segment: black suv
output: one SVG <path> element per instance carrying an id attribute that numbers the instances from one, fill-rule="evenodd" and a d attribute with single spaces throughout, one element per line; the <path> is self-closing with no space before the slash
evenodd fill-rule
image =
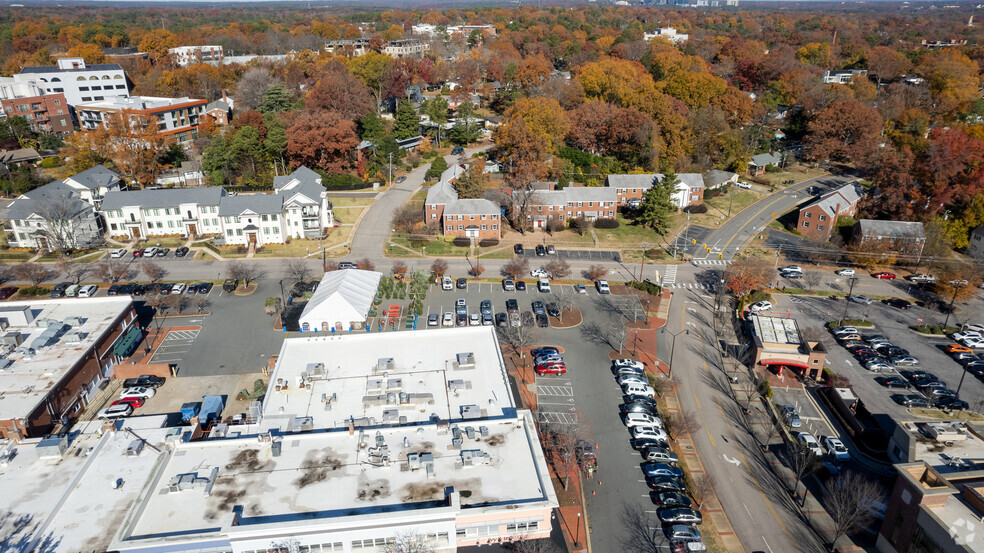
<path id="1" fill-rule="evenodd" d="M 524 248 L 522 244 L 515 244 L 514 247 L 514 253 L 517 255 L 523 255 L 524 253 Z"/>
<path id="2" fill-rule="evenodd" d="M 69 282 L 60 282 L 51 290 L 50 295 L 51 298 L 60 298 L 65 296 L 65 292 L 72 284 Z"/>
<path id="3" fill-rule="evenodd" d="M 138 377 L 126 379 L 123 382 L 123 387 L 124 389 L 136 387 L 153 388 L 157 388 L 164 384 L 166 380 L 166 378 L 149 375 L 142 375 Z"/>
<path id="4" fill-rule="evenodd" d="M 228 292 L 234 292 L 238 285 L 238 279 L 226 279 L 223 284 L 223 291 Z"/>
<path id="5" fill-rule="evenodd" d="M 508 299 L 506 302 L 506 308 L 508 313 L 515 313 L 519 311 L 517 299 Z"/>

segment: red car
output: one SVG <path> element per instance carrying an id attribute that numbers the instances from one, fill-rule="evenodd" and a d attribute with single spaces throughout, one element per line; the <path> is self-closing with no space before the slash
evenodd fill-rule
<path id="1" fill-rule="evenodd" d="M 116 405 L 127 404 L 131 405 L 135 409 L 139 408 L 145 403 L 145 398 L 137 397 L 127 397 L 114 401 L 111 405 Z"/>
<path id="2" fill-rule="evenodd" d="M 132 253 L 132 257 L 136 258 L 137 257 L 143 257 L 143 250 L 141 249 L 134 249 Z"/>
<path id="3" fill-rule="evenodd" d="M 536 366 L 534 370 L 538 376 L 542 376 L 546 374 L 550 374 L 561 375 L 566 373 L 566 365 L 562 362 L 554 362 L 550 363 L 545 363 Z"/>
<path id="4" fill-rule="evenodd" d="M 15 293 L 17 292 L 18 288 L 13 286 L 8 286 L 0 288 L 0 300 L 5 300 L 11 297 Z"/>
<path id="5" fill-rule="evenodd" d="M 892 280 L 896 279 L 896 275 L 894 273 L 886 272 L 881 272 L 871 275 L 877 279 L 885 279 Z"/>

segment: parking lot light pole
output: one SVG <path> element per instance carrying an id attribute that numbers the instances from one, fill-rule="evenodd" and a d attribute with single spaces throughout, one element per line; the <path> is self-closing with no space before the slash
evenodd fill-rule
<path id="1" fill-rule="evenodd" d="M 672 377 L 672 372 L 673 358 L 675 350 L 675 340 L 678 335 L 685 334 L 689 334 L 689 330 L 683 330 L 675 333 L 671 331 L 667 331 L 665 328 L 661 329 L 661 333 L 668 334 L 672 336 L 671 344 L 670 359 L 668 366 L 668 370 L 667 377 L 670 378 Z"/>
<path id="2" fill-rule="evenodd" d="M 955 300 L 957 294 L 959 290 L 963 286 L 959 286 L 953 282 L 949 283 L 952 285 L 954 289 L 952 297 L 948 307 L 947 312 L 943 325 L 943 329 L 944 333 L 947 326 L 950 315 L 952 313 Z"/>
<path id="3" fill-rule="evenodd" d="M 840 319 L 843 321 L 847 319 L 848 310 L 850 303 L 850 298 L 853 294 L 853 290 L 854 286 L 858 279 L 855 277 L 850 277 L 849 280 L 850 284 L 848 296 L 845 299 L 845 306 L 842 318 Z"/>

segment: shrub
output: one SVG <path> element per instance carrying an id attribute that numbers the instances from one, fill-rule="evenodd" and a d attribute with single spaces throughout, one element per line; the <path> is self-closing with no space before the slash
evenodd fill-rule
<path id="1" fill-rule="evenodd" d="M 323 177 L 322 181 L 324 186 L 329 189 L 344 190 L 350 190 L 366 188 L 369 185 L 354 175 L 348 174 L 328 174 Z"/>
<path id="2" fill-rule="evenodd" d="M 627 283 L 627 285 L 642 291 L 646 292 L 651 295 L 657 296 L 661 294 L 661 287 L 647 279 L 641 282 L 633 280 Z"/>
<path id="3" fill-rule="evenodd" d="M 657 260 L 661 259 L 665 257 L 665 251 L 659 248 L 651 248 L 645 252 L 645 258 L 652 260 Z"/>
<path id="4" fill-rule="evenodd" d="M 584 217 L 578 217 L 570 219 L 570 228 L 577 233 L 582 236 L 591 229 L 591 222 L 586 220 Z"/>
<path id="5" fill-rule="evenodd" d="M 717 189 L 705 189 L 703 194 L 703 198 L 704 200 L 708 200 L 718 195 L 718 193 Z"/>
<path id="6" fill-rule="evenodd" d="M 471 243 L 470 238 L 466 237 L 455 237 L 452 242 L 455 246 L 462 247 L 469 247 Z"/>
<path id="7" fill-rule="evenodd" d="M 762 380 L 759 385 L 759 392 L 764 398 L 771 399 L 773 395 L 772 391 L 771 386 L 767 380 Z"/>
<path id="8" fill-rule="evenodd" d="M 45 296 L 51 293 L 51 288 L 44 287 L 40 286 L 28 286 L 30 287 L 21 288 L 18 292 L 19 295 L 28 296 Z"/>
<path id="9" fill-rule="evenodd" d="M 547 223 L 545 228 L 548 234 L 552 235 L 556 232 L 563 231 L 565 227 L 563 222 L 556 220 L 549 220 Z"/>
<path id="10" fill-rule="evenodd" d="M 613 218 L 598 218 L 594 223 L 595 228 L 602 229 L 613 229 L 618 228 L 620 224 L 617 219 Z"/>
<path id="11" fill-rule="evenodd" d="M 60 166 L 62 161 L 59 156 L 52 156 L 43 159 L 38 165 L 42 168 L 55 168 Z"/>
<path id="12" fill-rule="evenodd" d="M 755 303 L 761 301 L 771 301 L 773 296 L 761 290 L 756 290 L 751 292 L 746 300 L 747 303 Z"/>
<path id="13" fill-rule="evenodd" d="M 698 214 L 707 213 L 708 209 L 706 205 L 702 204 L 697 204 L 695 205 L 687 206 L 683 211 L 687 213 Z"/>
<path id="14" fill-rule="evenodd" d="M 488 248 L 497 246 L 499 243 L 499 239 L 484 239 L 479 242 L 479 246 L 483 248 Z"/>
<path id="15" fill-rule="evenodd" d="M 772 164 L 768 164 L 765 169 L 767 173 L 776 173 L 780 172 L 780 168 Z"/>

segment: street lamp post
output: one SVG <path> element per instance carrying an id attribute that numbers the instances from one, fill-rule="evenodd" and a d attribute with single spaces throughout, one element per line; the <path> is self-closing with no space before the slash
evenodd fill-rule
<path id="1" fill-rule="evenodd" d="M 675 351 L 675 340 L 678 335 L 685 334 L 689 334 L 689 330 L 683 330 L 675 333 L 671 331 L 667 331 L 665 328 L 661 329 L 661 333 L 668 334 L 672 336 L 671 344 L 670 359 L 668 367 L 669 369 L 667 375 L 668 379 L 672 377 L 672 372 L 673 358 Z"/>
<path id="2" fill-rule="evenodd" d="M 858 279 L 855 277 L 851 277 L 849 280 L 850 284 L 848 297 L 845 300 L 845 306 L 842 318 L 842 321 L 847 319 L 848 310 L 850 303 L 850 298 L 853 294 L 853 290 L 854 286 Z"/>
<path id="3" fill-rule="evenodd" d="M 576 532 L 576 536 L 574 542 L 575 547 L 580 547 L 579 540 L 580 524 L 582 513 L 578 511 L 577 516 L 578 520 L 577 521 Z"/>
<path id="4" fill-rule="evenodd" d="M 649 244 L 647 242 L 643 242 L 639 244 L 642 249 L 642 257 L 639 277 L 637 281 L 641 282 L 643 281 L 644 269 L 646 258 L 647 252 L 649 248 Z"/>

